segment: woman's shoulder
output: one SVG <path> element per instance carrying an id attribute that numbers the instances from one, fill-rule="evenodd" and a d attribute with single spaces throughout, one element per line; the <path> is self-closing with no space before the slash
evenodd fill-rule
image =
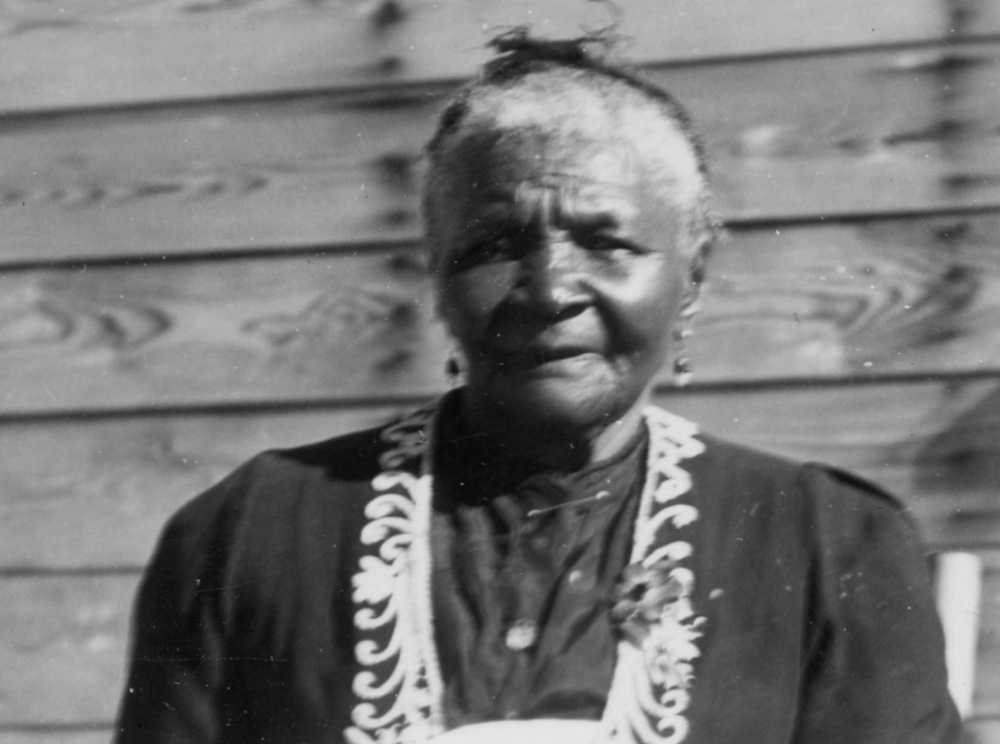
<path id="1" fill-rule="evenodd" d="M 312 511 L 318 517 L 343 518 L 356 510 L 370 488 L 371 481 L 379 472 L 379 457 L 389 447 L 381 436 L 386 425 L 332 437 L 304 445 L 263 451 L 243 463 L 212 486 L 186 503 L 173 517 L 168 527 L 185 532 L 198 531 L 232 531 L 245 522 L 276 525 L 288 522 L 290 516 L 297 512 Z"/>
<path id="2" fill-rule="evenodd" d="M 846 498 L 851 496 L 894 508 L 902 508 L 898 500 L 878 485 L 859 475 L 831 464 L 810 460 L 800 460 L 726 440 L 705 432 L 699 432 L 698 438 L 704 446 L 703 454 L 691 461 L 692 468 L 705 473 L 716 473 L 733 480 L 738 480 L 752 488 L 775 489 L 829 495 L 830 491 L 842 492 Z"/>
<path id="3" fill-rule="evenodd" d="M 801 461 L 727 441 L 708 434 L 699 434 L 698 438 L 705 445 L 702 454 L 690 460 L 688 466 L 695 488 L 710 501 L 717 503 L 722 511 L 731 513 L 749 511 L 779 514 L 786 520 L 792 511 L 799 516 L 796 521 L 824 529 L 832 528 L 845 532 L 852 523 L 861 529 L 872 520 L 909 521 L 906 508 L 897 498 L 866 478 L 835 466 L 815 461 Z"/>
<path id="4" fill-rule="evenodd" d="M 705 475 L 712 473 L 741 481 L 752 485 L 771 486 L 795 480 L 804 464 L 789 457 L 759 449 L 722 438 L 704 431 L 699 431 L 696 437 L 703 446 L 703 451 L 689 462 L 689 466 L 695 471 Z"/>
<path id="5" fill-rule="evenodd" d="M 703 453 L 689 461 L 695 501 L 699 510 L 699 540 L 704 553 L 713 557 L 701 568 L 705 572 L 716 571 L 719 555 L 728 555 L 732 559 L 721 572 L 745 570 L 748 565 L 758 565 L 761 571 L 773 570 L 776 556 L 781 556 L 785 566 L 818 566 L 818 575 L 834 582 L 851 573 L 850 565 L 872 564 L 872 571 L 899 571 L 919 577 L 926 568 L 923 563 L 924 551 L 917 526 L 903 503 L 876 484 L 843 469 L 821 463 L 798 461 L 707 436 L 699 437 L 705 446 Z"/>

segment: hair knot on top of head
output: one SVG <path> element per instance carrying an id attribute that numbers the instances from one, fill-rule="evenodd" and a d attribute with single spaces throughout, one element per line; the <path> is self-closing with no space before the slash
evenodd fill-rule
<path id="1" fill-rule="evenodd" d="M 615 39 L 609 32 L 599 32 L 567 40 L 533 38 L 524 28 L 514 28 L 494 38 L 489 44 L 499 55 L 484 65 L 477 77 L 457 91 L 443 110 L 436 130 L 427 147 L 428 167 L 423 203 L 427 232 L 432 238 L 438 209 L 448 202 L 448 175 L 477 157 L 471 143 L 503 142 L 524 131 L 581 142 L 606 143 L 609 148 L 626 141 L 635 153 L 637 166 L 656 173 L 665 198 L 683 209 L 692 252 L 704 252 L 719 230 L 711 211 L 705 154 L 686 111 L 669 93 L 625 67 L 604 60 Z"/>
<path id="2" fill-rule="evenodd" d="M 606 30 L 591 33 L 571 39 L 548 39 L 531 36 L 524 26 L 508 30 L 490 40 L 487 46 L 498 51 L 498 56 L 484 65 L 478 77 L 458 91 L 441 115 L 438 128 L 428 145 L 428 150 L 432 153 L 441 146 L 441 142 L 460 122 L 467 111 L 469 97 L 477 90 L 488 87 L 503 87 L 525 78 L 529 75 L 559 68 L 586 72 L 595 84 L 601 77 L 607 82 L 617 81 L 643 94 L 651 101 L 663 107 L 665 115 L 681 127 L 697 157 L 700 170 L 707 172 L 707 161 L 702 144 L 685 109 L 671 94 L 640 76 L 637 72 L 622 64 L 611 64 L 604 59 L 618 41 L 611 32 Z"/>
<path id="3" fill-rule="evenodd" d="M 499 66 L 516 60 L 520 57 L 558 61 L 569 64 L 584 65 L 592 64 L 609 51 L 615 41 L 608 31 L 596 32 L 572 39 L 556 40 L 532 37 L 525 26 L 517 26 L 493 38 L 487 45 L 503 55 L 489 64 Z M 592 54 L 589 49 L 596 47 L 602 50 L 602 55 Z"/>

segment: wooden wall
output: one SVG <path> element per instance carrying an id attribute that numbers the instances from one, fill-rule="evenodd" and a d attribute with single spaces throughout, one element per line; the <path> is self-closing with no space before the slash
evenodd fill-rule
<path id="1" fill-rule="evenodd" d="M 416 196 L 419 152 L 443 95 L 484 59 L 484 30 L 527 21 L 543 34 L 562 35 L 607 22 L 607 11 L 581 0 L 87 0 L 47 3 L 0 3 L 0 652 L 0 744 L 90 744 L 108 739 L 122 681 L 132 593 L 163 519 L 187 499 L 259 449 L 308 441 L 374 422 L 442 388 L 443 347 L 422 270 Z M 689 105 L 714 154 L 719 209 L 730 225 L 731 239 L 719 248 L 693 348 L 698 383 L 683 392 L 662 389 L 663 403 L 722 435 L 780 452 L 846 465 L 888 486 L 908 502 L 933 548 L 966 547 L 987 559 L 976 710 L 970 742 L 1000 742 L 1000 3 L 996 0 L 670 0 L 620 0 L 632 56 Z"/>

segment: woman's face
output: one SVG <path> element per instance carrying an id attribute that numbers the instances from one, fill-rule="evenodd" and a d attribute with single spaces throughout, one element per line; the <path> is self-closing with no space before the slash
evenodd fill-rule
<path id="1" fill-rule="evenodd" d="M 641 152 L 622 138 L 573 138 L 545 131 L 484 131 L 463 136 L 448 152 L 448 174 L 433 195 L 432 247 L 440 313 L 467 360 L 468 392 L 474 404 L 510 419 L 565 424 L 583 429 L 608 425 L 640 402 L 671 352 L 672 329 L 682 309 L 695 298 L 688 261 L 681 249 L 683 213 L 667 199 L 668 179 L 647 172 Z"/>

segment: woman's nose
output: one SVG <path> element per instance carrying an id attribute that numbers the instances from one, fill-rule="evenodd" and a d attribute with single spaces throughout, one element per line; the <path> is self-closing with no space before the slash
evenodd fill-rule
<path id="1" fill-rule="evenodd" d="M 577 312 L 589 304 L 590 299 L 577 247 L 568 236 L 556 235 L 546 235 L 540 237 L 537 245 L 522 257 L 519 281 L 516 290 L 522 303 L 536 313 L 548 316 L 560 316 Z"/>

